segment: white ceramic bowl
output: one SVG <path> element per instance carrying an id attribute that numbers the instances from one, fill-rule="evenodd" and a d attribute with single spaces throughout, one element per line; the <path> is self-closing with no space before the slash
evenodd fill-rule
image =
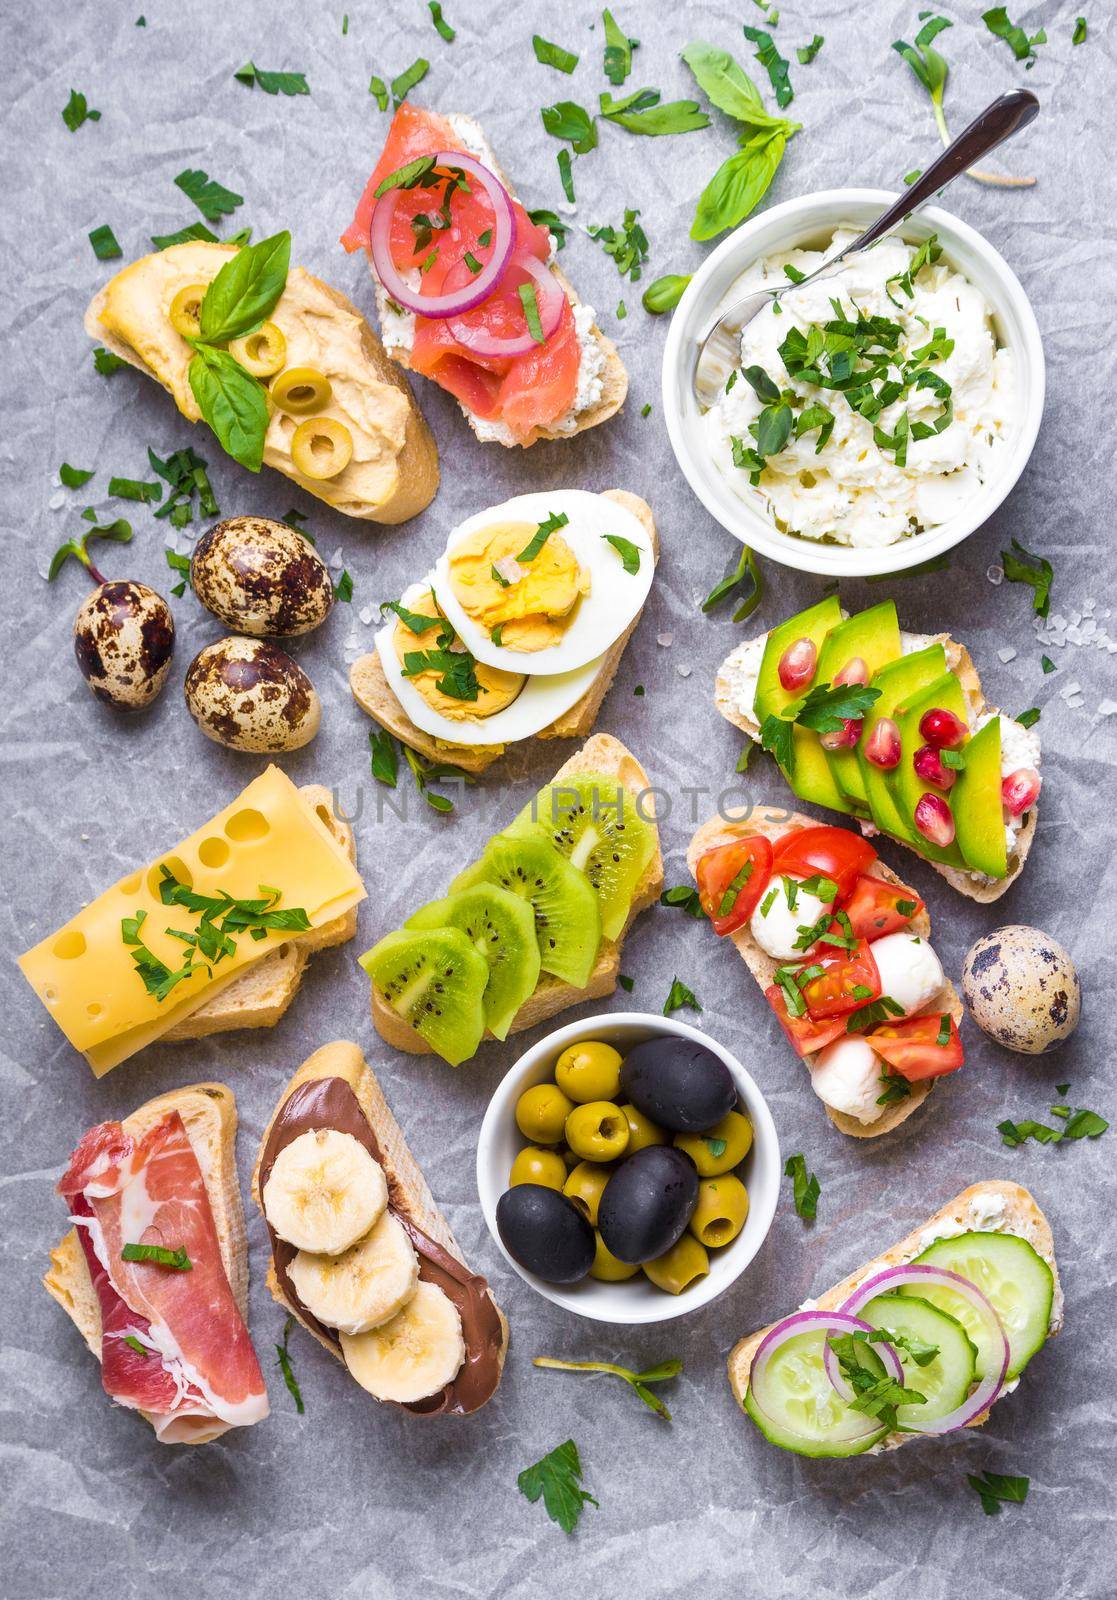
<path id="1" fill-rule="evenodd" d="M 581 1316 L 605 1322 L 633 1325 L 665 1321 L 693 1312 L 717 1298 L 738 1278 L 755 1256 L 769 1231 L 776 1207 L 781 1177 L 778 1139 L 770 1111 L 754 1080 L 734 1056 L 703 1032 L 673 1018 L 641 1013 L 611 1013 L 574 1022 L 547 1035 L 521 1056 L 496 1089 L 483 1119 L 477 1151 L 477 1176 L 480 1201 L 487 1226 L 501 1253 L 520 1277 L 545 1298 Z M 702 1043 L 724 1062 L 736 1084 L 740 1101 L 754 1126 L 754 1143 L 740 1171 L 749 1193 L 750 1207 L 744 1228 L 729 1245 L 711 1252 L 709 1274 L 677 1297 L 658 1289 L 641 1274 L 621 1283 L 601 1282 L 588 1278 L 574 1285 L 549 1284 L 521 1267 L 503 1246 L 496 1225 L 496 1205 L 507 1188 L 511 1164 L 525 1142 L 515 1123 L 514 1106 L 524 1090 L 552 1078 L 557 1058 L 568 1045 L 591 1039 L 613 1044 L 622 1054 L 635 1044 L 655 1036 L 674 1036 Z"/>
<path id="2" fill-rule="evenodd" d="M 699 423 L 701 412 L 690 379 L 696 343 L 725 304 L 736 278 L 759 259 L 789 248 L 825 245 L 840 224 L 866 227 L 895 197 L 891 192 L 871 189 L 824 190 L 777 205 L 750 219 L 723 241 L 692 278 L 675 312 L 666 342 L 662 379 L 663 403 L 669 437 L 680 468 L 706 509 L 736 538 L 785 566 L 832 577 L 873 576 L 904 569 L 939 555 L 964 540 L 992 515 L 1018 480 L 1033 449 L 1042 415 L 1045 385 L 1044 357 L 1036 319 L 1023 288 L 1000 254 L 974 229 L 938 207 L 923 208 L 902 225 L 902 238 L 917 244 L 936 232 L 948 261 L 982 292 L 991 308 L 998 337 L 1014 354 L 1020 403 L 1017 432 L 997 478 L 987 484 L 964 511 L 930 530 L 881 548 L 852 548 L 782 533 L 769 518 L 758 495 L 753 501 L 736 495 L 709 454 Z"/>

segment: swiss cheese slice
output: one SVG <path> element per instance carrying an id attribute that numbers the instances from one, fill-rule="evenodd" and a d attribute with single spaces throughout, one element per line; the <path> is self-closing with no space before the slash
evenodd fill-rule
<path id="1" fill-rule="evenodd" d="M 270 766 L 223 811 L 168 852 L 124 878 L 19 959 L 23 973 L 71 1044 L 84 1054 L 95 1075 L 101 1076 L 168 1031 L 272 950 L 299 935 L 278 928 L 255 940 L 248 931 L 237 934 L 235 951 L 208 969 L 199 956 L 193 973 L 176 984 L 162 1002 L 147 990 L 122 935 L 122 920 L 146 911 L 140 933 L 143 944 L 174 972 L 183 965 L 188 947 L 166 930 L 195 931 L 199 918 L 182 906 L 162 904 L 159 894 L 161 864 L 201 895 L 256 899 L 278 889 L 277 910 L 301 908 L 314 929 L 345 913 L 366 895 L 361 879 L 344 850 L 292 782 L 276 766 Z"/>

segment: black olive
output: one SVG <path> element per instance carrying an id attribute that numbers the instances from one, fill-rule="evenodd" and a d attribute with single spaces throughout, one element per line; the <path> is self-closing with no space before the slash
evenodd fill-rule
<path id="1" fill-rule="evenodd" d="M 497 1203 L 496 1216 L 498 1233 L 507 1250 L 521 1266 L 548 1282 L 564 1284 L 575 1282 L 585 1277 L 593 1261 L 595 1252 L 594 1232 L 583 1213 L 563 1194 L 554 1189 L 534 1184 L 519 1184 L 506 1191 Z"/>
<path id="2" fill-rule="evenodd" d="M 598 1228 L 605 1246 L 619 1260 L 633 1265 L 659 1257 L 676 1243 L 687 1227 L 698 1200 L 699 1182 L 695 1165 L 688 1155 L 670 1146 L 648 1146 L 622 1161 L 605 1186 L 598 1208 Z"/>
<path id="3" fill-rule="evenodd" d="M 664 1128 L 683 1133 L 705 1133 L 737 1105 L 737 1091 L 731 1074 L 719 1057 L 701 1043 L 674 1036 L 662 1036 L 641 1042 L 628 1052 L 621 1071 L 621 1092 L 647 1117 Z"/>

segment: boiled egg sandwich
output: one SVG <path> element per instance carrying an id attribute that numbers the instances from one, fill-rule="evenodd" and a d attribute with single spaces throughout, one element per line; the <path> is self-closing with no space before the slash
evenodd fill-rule
<path id="1" fill-rule="evenodd" d="M 574 489 L 525 494 L 471 517 L 454 529 L 432 572 L 383 607 L 386 622 L 377 635 L 375 655 L 361 657 L 351 670 L 351 687 L 361 706 L 388 730 L 428 756 L 449 756 L 469 770 L 480 770 L 497 758 L 507 744 L 534 736 L 575 736 L 588 733 L 650 590 L 658 551 L 651 511 L 639 498 L 615 490 L 603 495 Z"/>

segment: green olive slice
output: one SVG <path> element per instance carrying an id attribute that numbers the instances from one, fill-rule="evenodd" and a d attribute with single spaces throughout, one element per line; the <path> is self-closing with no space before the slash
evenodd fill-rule
<path id="1" fill-rule="evenodd" d="M 259 378 L 269 377 L 280 371 L 286 358 L 287 345 L 285 335 L 274 321 L 266 321 L 260 328 L 249 334 L 231 341 L 228 346 L 229 353 L 251 374 Z"/>
<path id="2" fill-rule="evenodd" d="M 316 480 L 326 480 L 336 477 L 345 469 L 353 455 L 353 441 L 349 430 L 337 420 L 327 417 L 317 417 L 303 422 L 296 428 L 291 441 L 291 455 L 296 470 L 304 476 Z"/>
<path id="3" fill-rule="evenodd" d="M 206 283 L 192 283 L 179 290 L 171 301 L 168 315 L 173 328 L 184 338 L 198 338 L 200 334 L 200 312 L 201 304 L 208 287 Z"/>
<path id="4" fill-rule="evenodd" d="M 332 390 L 329 380 L 317 369 L 308 366 L 288 368 L 272 380 L 270 391 L 278 407 L 288 413 L 303 415 L 322 410 L 330 402 Z"/>

